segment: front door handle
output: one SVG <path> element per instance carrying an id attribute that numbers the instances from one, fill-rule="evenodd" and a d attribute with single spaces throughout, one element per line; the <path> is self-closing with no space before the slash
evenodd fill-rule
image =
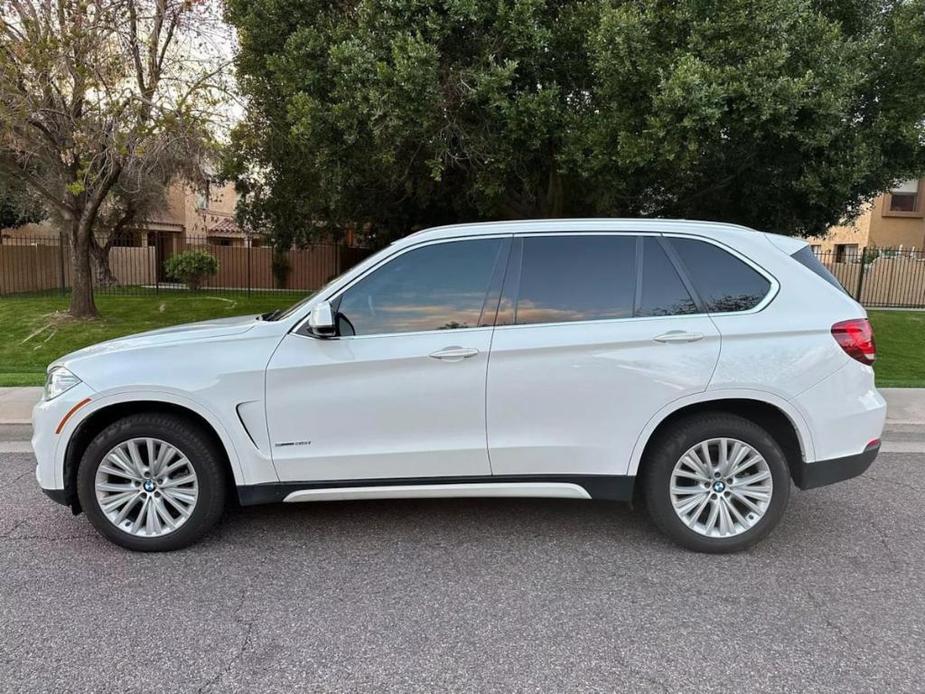
<path id="1" fill-rule="evenodd" d="M 451 346 L 434 352 L 429 355 L 430 357 L 446 361 L 458 361 L 475 356 L 479 353 L 479 349 L 455 346 Z"/>
<path id="2" fill-rule="evenodd" d="M 662 343 L 681 343 L 694 342 L 703 339 L 704 335 L 700 333 L 690 332 L 679 330 L 673 330 L 652 338 L 656 341 Z"/>

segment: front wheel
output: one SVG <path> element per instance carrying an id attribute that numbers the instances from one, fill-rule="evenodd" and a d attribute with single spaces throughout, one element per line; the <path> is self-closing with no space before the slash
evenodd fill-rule
<path id="1" fill-rule="evenodd" d="M 220 518 L 225 500 L 225 472 L 221 460 L 209 438 L 197 427 L 174 415 L 158 413 L 143 413 L 126 417 L 110 425 L 93 439 L 82 457 L 77 476 L 77 490 L 81 505 L 91 522 L 100 533 L 120 546 L 137 551 L 168 551 L 188 546 L 205 534 Z"/>
<path id="2" fill-rule="evenodd" d="M 685 419 L 654 443 L 654 448 L 644 462 L 644 491 L 646 504 L 655 524 L 673 540 L 694 551 L 714 553 L 736 552 L 750 547 L 769 534 L 782 517 L 790 492 L 790 476 L 785 456 L 774 438 L 752 421 L 730 414 L 706 414 Z"/>

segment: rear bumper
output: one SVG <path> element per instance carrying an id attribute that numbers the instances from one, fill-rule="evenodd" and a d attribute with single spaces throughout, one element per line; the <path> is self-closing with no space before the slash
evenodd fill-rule
<path id="1" fill-rule="evenodd" d="M 865 472 L 870 466 L 878 455 L 880 448 L 880 442 L 878 441 L 867 446 L 863 452 L 855 455 L 807 463 L 802 461 L 792 469 L 794 481 L 799 488 L 804 490 L 811 489 L 831 484 L 858 476 Z"/>
<path id="2" fill-rule="evenodd" d="M 804 446 L 803 457 L 813 465 L 826 465 L 830 462 L 853 458 L 868 447 L 869 443 L 881 438 L 885 423 L 887 406 L 882 396 L 875 388 L 873 370 L 849 358 L 847 364 L 791 401 L 802 416 L 809 429 L 811 437 L 811 446 Z"/>

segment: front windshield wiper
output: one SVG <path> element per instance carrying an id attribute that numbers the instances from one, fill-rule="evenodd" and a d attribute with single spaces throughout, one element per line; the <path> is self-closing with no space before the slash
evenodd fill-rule
<path id="1" fill-rule="evenodd" d="M 258 316 L 258 320 L 269 321 L 273 321 L 284 311 L 281 309 L 277 309 L 272 311 L 261 314 Z"/>

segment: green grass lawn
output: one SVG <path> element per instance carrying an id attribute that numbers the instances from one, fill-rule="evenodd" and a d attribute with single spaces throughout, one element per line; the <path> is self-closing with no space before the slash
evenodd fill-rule
<path id="1" fill-rule="evenodd" d="M 925 311 L 896 311 L 870 310 L 869 315 L 874 331 L 877 348 L 877 361 L 875 365 L 877 385 L 883 387 L 925 387 Z"/>
<path id="2" fill-rule="evenodd" d="M 3 339 L 0 343 L 0 386 L 42 385 L 47 364 L 56 358 L 87 345 L 120 336 L 171 325 L 228 316 L 259 313 L 287 306 L 301 297 L 297 293 L 255 293 L 250 296 L 229 294 L 225 295 L 162 292 L 158 295 L 134 296 L 99 296 L 96 300 L 102 318 L 90 321 L 74 321 L 66 315 L 67 298 L 59 296 L 0 299 L 0 323 Z M 870 314 L 878 345 L 877 384 L 886 387 L 925 387 L 925 311 L 885 311 L 871 310 Z"/>
<path id="3" fill-rule="evenodd" d="M 264 293 L 215 295 L 206 293 L 162 292 L 143 296 L 97 296 L 96 301 L 101 317 L 95 320 L 76 321 L 67 317 L 67 298 L 62 296 L 0 298 L 0 386 L 43 385 L 46 366 L 56 358 L 85 346 L 116 337 L 177 324 L 238 315 L 261 313 L 292 304 L 305 294 L 265 292 Z"/>

